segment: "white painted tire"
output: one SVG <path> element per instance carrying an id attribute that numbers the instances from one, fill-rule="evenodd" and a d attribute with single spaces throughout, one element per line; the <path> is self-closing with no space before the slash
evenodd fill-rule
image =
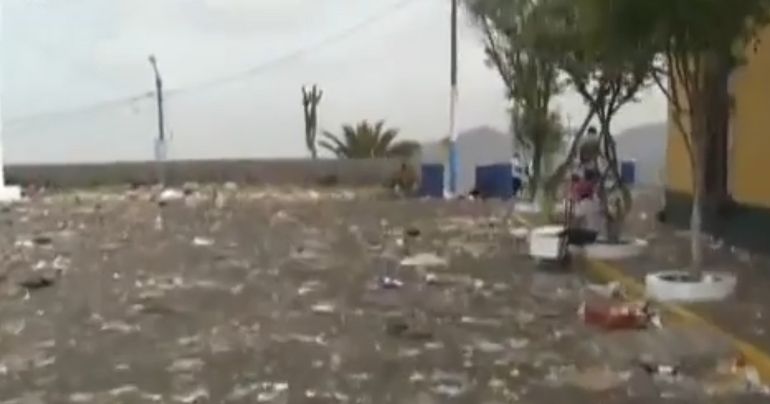
<path id="1" fill-rule="evenodd" d="M 647 241 L 640 239 L 636 239 L 618 244 L 610 244 L 600 242 L 586 245 L 583 250 L 584 255 L 588 258 L 602 260 L 620 260 L 632 258 L 640 256 L 646 249 L 648 245 Z"/>
<path id="2" fill-rule="evenodd" d="M 648 274 L 645 278 L 647 295 L 654 300 L 661 301 L 702 302 L 724 300 L 733 294 L 737 285 L 737 279 L 733 274 L 718 272 L 705 272 L 700 280 L 692 280 L 689 271 L 665 271 Z"/>

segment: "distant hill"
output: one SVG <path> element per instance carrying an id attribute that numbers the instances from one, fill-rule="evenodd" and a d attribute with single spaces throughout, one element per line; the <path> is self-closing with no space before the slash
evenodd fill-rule
<path id="1" fill-rule="evenodd" d="M 615 137 L 617 143 L 619 158 L 623 160 L 636 160 L 636 179 L 638 184 L 655 186 L 663 185 L 665 164 L 667 127 L 665 123 L 654 123 L 635 127 L 622 132 Z M 460 170 L 458 181 L 458 189 L 461 193 L 470 191 L 474 185 L 475 179 L 475 167 L 479 165 L 510 162 L 512 154 L 512 137 L 507 133 L 488 126 L 482 126 L 461 132 L 458 137 L 458 148 L 460 163 Z M 422 144 L 421 161 L 425 163 L 445 163 L 448 159 L 448 150 L 444 140 Z"/>

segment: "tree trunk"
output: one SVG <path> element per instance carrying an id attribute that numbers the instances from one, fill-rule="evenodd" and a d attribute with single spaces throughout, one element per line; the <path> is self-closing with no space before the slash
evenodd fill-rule
<path id="1" fill-rule="evenodd" d="M 707 95 L 707 114 L 708 148 L 706 152 L 708 157 L 704 161 L 706 165 L 704 202 L 709 201 L 709 213 L 714 212 L 730 198 L 727 179 L 728 171 L 728 135 L 731 105 L 728 82 L 732 66 L 732 59 L 729 54 L 715 57 L 713 69 L 708 70 L 710 74 L 706 77 Z"/>
<path id="2" fill-rule="evenodd" d="M 690 222 L 691 242 L 691 269 L 694 274 L 700 274 L 703 263 L 703 215 L 705 172 L 703 165 L 704 148 L 700 145 L 696 146 L 697 142 L 694 142 L 695 162 L 695 169 L 693 173 L 693 196 Z"/>
<path id="3" fill-rule="evenodd" d="M 533 201 L 535 201 L 540 187 L 542 168 L 543 151 L 542 142 L 539 136 L 536 136 L 534 142 L 532 164 L 532 173 L 530 181 L 530 195 Z"/>
<path id="4" fill-rule="evenodd" d="M 707 109 L 708 101 L 703 97 L 698 97 L 691 107 L 691 120 L 693 161 L 691 165 L 692 177 L 692 206 L 690 222 L 691 248 L 691 270 L 694 274 L 699 275 L 703 264 L 703 236 L 704 214 L 703 210 L 706 180 L 706 154 L 710 143 L 709 138 Z"/>

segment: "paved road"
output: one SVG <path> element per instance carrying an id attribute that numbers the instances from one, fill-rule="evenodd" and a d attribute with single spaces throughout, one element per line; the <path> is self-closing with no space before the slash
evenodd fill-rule
<path id="1" fill-rule="evenodd" d="M 511 237 L 506 205 L 490 203 L 440 203 L 361 196 L 346 192 L 277 192 L 199 189 L 190 196 L 161 206 L 145 191 L 113 191 L 43 195 L 2 212 L 0 239 L 3 279 L 0 289 L 0 403 L 256 403 L 575 403 L 728 402 L 757 402 L 757 396 L 735 395 L 705 396 L 701 379 L 657 380 L 627 363 L 610 359 L 624 356 L 622 336 L 605 342 L 606 333 L 585 327 L 576 315 L 585 283 L 578 272 L 542 271 L 520 253 Z M 401 266 L 402 258 L 423 253 L 421 266 Z"/>

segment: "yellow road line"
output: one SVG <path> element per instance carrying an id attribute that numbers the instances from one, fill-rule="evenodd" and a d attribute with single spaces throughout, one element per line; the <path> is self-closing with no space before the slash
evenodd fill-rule
<path id="1" fill-rule="evenodd" d="M 658 305 L 671 315 L 682 321 L 704 327 L 727 338 L 743 355 L 747 363 L 755 368 L 764 383 L 770 383 L 770 355 L 758 347 L 730 333 L 704 317 L 685 307 L 677 304 L 658 302 Z M 619 267 L 607 262 L 587 259 L 589 270 L 596 276 L 608 282 L 617 282 L 634 297 L 642 297 L 646 295 L 644 285 L 633 277 L 629 276 Z M 514 214 L 515 219 L 524 226 L 532 228 L 531 222 L 519 214 Z"/>

